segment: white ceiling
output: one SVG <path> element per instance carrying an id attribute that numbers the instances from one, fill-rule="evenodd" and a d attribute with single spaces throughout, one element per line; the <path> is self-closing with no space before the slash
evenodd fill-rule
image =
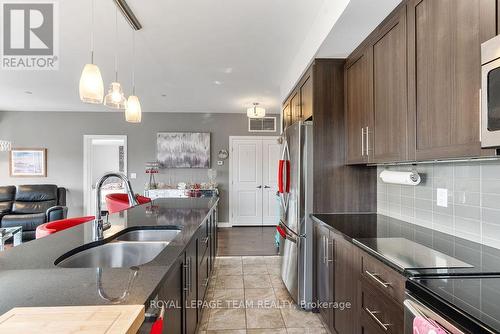
<path id="1" fill-rule="evenodd" d="M 278 113 L 283 91 L 293 80 L 297 80 L 317 50 L 324 57 L 348 54 L 370 30 L 388 14 L 395 0 L 351 0 L 345 11 L 348 0 L 206 0 L 127 0 L 130 6 L 140 20 L 144 28 L 136 34 L 136 93 L 140 96 L 143 112 L 245 112 L 245 107 L 255 101 L 264 105 L 270 113 Z M 90 0 L 60 1 L 60 67 L 58 71 L 0 71 L 0 110 L 19 111 L 109 111 L 106 107 L 83 104 L 78 98 L 78 82 L 83 65 L 90 61 Z M 112 0 L 96 0 L 95 49 L 95 60 L 102 72 L 106 90 L 114 75 L 115 26 L 115 7 Z M 119 77 L 127 95 L 131 92 L 132 53 L 131 30 L 120 14 L 119 19 Z M 359 24 L 360 28 L 339 36 L 331 28 L 346 29 L 346 24 Z M 311 48 L 312 54 L 303 53 L 302 58 L 297 58 L 305 48 Z M 337 21 L 345 23 L 336 26 Z"/>

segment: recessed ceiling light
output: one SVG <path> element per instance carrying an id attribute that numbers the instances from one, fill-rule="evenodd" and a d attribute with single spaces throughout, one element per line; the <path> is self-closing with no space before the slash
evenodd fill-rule
<path id="1" fill-rule="evenodd" d="M 232 73 L 233 69 L 232 67 L 228 67 L 224 69 L 224 73 L 228 74 Z"/>
<path id="2" fill-rule="evenodd" d="M 216 85 L 220 85 L 223 83 L 221 81 L 215 80 L 213 83 Z"/>
<path id="3" fill-rule="evenodd" d="M 31 91 L 25 91 L 25 94 L 31 95 L 34 93 Z"/>

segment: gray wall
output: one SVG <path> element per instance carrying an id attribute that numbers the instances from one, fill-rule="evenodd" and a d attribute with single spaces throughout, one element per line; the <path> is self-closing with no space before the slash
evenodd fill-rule
<path id="1" fill-rule="evenodd" d="M 378 177 L 377 184 L 378 212 L 419 225 L 497 248 L 500 248 L 500 161 L 482 161 L 484 162 L 420 164 L 415 167 L 424 179 L 419 186 L 408 186 L 385 184 Z M 437 206 L 436 194 L 438 188 L 448 189 L 448 207 Z M 389 170 L 409 171 L 413 167 L 403 166 L 390 166 Z M 378 167 L 378 176 L 381 171 L 386 167 Z"/>
<path id="2" fill-rule="evenodd" d="M 48 178 L 9 178 L 8 152 L 0 152 L 0 185 L 42 183 L 52 183 L 68 188 L 68 205 L 72 216 L 82 215 L 83 209 L 83 135 L 128 135 L 128 173 L 137 172 L 137 179 L 131 182 L 136 193 L 142 193 L 147 177 L 144 171 L 146 162 L 155 160 L 156 152 L 156 133 L 164 131 L 211 132 L 211 155 L 212 167 L 217 169 L 219 186 L 221 193 L 220 221 L 228 222 L 228 159 L 223 166 L 217 166 L 217 154 L 220 149 L 229 149 L 229 136 L 248 135 L 276 135 L 276 133 L 249 133 L 246 114 L 163 113 L 144 113 L 142 123 L 138 124 L 125 123 L 123 112 L 110 111 L 94 113 L 72 112 L 0 112 L 0 139 L 12 141 L 13 147 L 37 148 L 42 147 L 48 149 Z M 167 182 L 191 181 L 198 182 L 207 180 L 207 170 L 184 169 L 163 171 L 156 181 Z"/>

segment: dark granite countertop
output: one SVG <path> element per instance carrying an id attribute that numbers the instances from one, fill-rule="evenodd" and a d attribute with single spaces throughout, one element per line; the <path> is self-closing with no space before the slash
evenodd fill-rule
<path id="1" fill-rule="evenodd" d="M 373 213 L 359 214 L 312 214 L 312 220 L 325 224 L 343 235 L 345 239 L 351 241 L 359 247 L 373 255 L 388 265 L 407 276 L 452 275 L 477 275 L 500 274 L 500 250 L 487 246 L 406 222 L 386 216 Z M 381 255 L 380 244 L 376 240 L 380 238 L 404 238 L 457 259 L 472 266 L 467 268 L 450 268 L 432 269 L 424 268 L 404 270 L 391 260 Z M 441 259 L 436 258 L 428 261 L 434 263 L 439 263 Z"/>
<path id="2" fill-rule="evenodd" d="M 55 266 L 54 262 L 64 254 L 78 247 L 92 242 L 92 221 L 46 237 L 25 243 L 7 251 L 0 253 L 0 315 L 15 307 L 39 306 L 105 305 L 111 303 L 100 296 L 97 288 L 99 277 L 103 288 L 108 296 L 121 296 L 133 270 L 126 268 L 102 268 L 99 276 L 96 268 L 62 268 Z M 147 304 L 155 295 L 166 277 L 171 266 L 183 251 L 194 234 L 207 217 L 210 211 L 219 199 L 216 198 L 194 198 L 190 199 L 159 199 L 150 204 L 141 205 L 110 216 L 111 228 L 105 232 L 105 242 L 112 239 L 125 230 L 140 227 L 160 228 L 164 226 L 178 226 L 182 230 L 153 261 L 140 266 L 124 304 Z"/>
<path id="3" fill-rule="evenodd" d="M 451 278 L 447 276 L 443 277 L 428 277 L 412 278 L 407 281 L 406 288 L 413 297 L 421 301 L 423 300 L 432 307 L 442 313 L 446 314 L 447 318 L 451 319 L 469 333 L 479 334 L 484 333 L 500 333 L 500 276 L 491 275 L 482 277 L 472 276 L 459 277 L 455 276 Z"/>

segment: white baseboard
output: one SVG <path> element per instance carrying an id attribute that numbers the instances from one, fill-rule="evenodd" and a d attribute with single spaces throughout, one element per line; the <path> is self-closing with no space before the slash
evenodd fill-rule
<path id="1" fill-rule="evenodd" d="M 217 225 L 219 228 L 225 228 L 232 227 L 232 224 L 229 222 L 218 222 Z"/>

